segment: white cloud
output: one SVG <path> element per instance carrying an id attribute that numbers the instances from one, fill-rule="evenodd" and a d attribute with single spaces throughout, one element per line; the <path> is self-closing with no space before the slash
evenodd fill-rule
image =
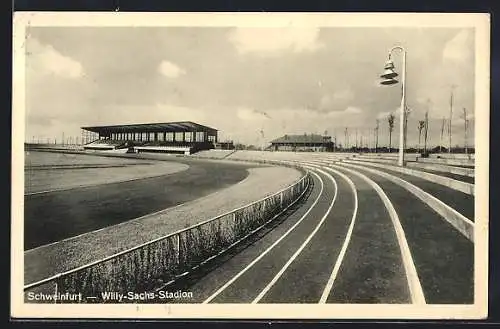
<path id="1" fill-rule="evenodd" d="M 28 64 L 35 73 L 40 74 L 51 74 L 66 78 L 75 79 L 81 77 L 83 74 L 83 68 L 81 64 L 71 57 L 65 56 L 56 50 L 53 46 L 40 43 L 37 39 L 32 38 L 29 41 L 27 48 L 28 49 L 27 56 L 27 60 Z"/>
<path id="2" fill-rule="evenodd" d="M 352 100 L 354 97 L 354 92 L 350 89 L 343 89 L 345 90 L 340 90 L 335 92 L 333 95 L 334 100 L 339 100 L 346 101 Z"/>
<path id="3" fill-rule="evenodd" d="M 269 115 L 266 113 L 247 108 L 238 108 L 237 113 L 237 117 L 242 120 L 249 121 L 259 121 L 267 119 L 270 119 Z"/>
<path id="4" fill-rule="evenodd" d="M 351 106 L 350 106 L 346 108 L 343 112 L 347 114 L 359 114 L 363 112 L 360 108 Z"/>
<path id="5" fill-rule="evenodd" d="M 448 61 L 449 60 L 455 62 L 462 63 L 467 63 L 470 59 L 471 50 L 469 46 L 469 40 L 470 34 L 468 30 L 463 30 L 456 35 L 456 36 L 446 43 L 444 47 L 442 56 L 444 61 Z"/>
<path id="6" fill-rule="evenodd" d="M 160 120 L 160 117 L 162 121 L 194 121 L 196 122 L 205 121 L 206 117 L 206 112 L 202 109 L 192 108 L 162 103 L 156 103 L 154 110 L 151 114 L 151 120 L 156 121 Z"/>
<path id="7" fill-rule="evenodd" d="M 186 73 L 184 69 L 181 68 L 175 64 L 166 60 L 164 60 L 159 64 L 159 69 L 160 73 L 167 77 L 171 78 L 175 78 Z"/>
<path id="8" fill-rule="evenodd" d="M 290 50 L 297 52 L 315 51 L 324 46 L 318 40 L 319 29 L 315 28 L 237 28 L 229 34 L 229 39 L 240 53 L 256 53 L 264 55 L 274 55 L 283 50 Z"/>
<path id="9" fill-rule="evenodd" d="M 331 111 L 326 114 L 329 117 L 337 117 L 341 116 L 346 117 L 346 115 L 360 114 L 364 112 L 363 111 L 361 108 L 353 106 L 349 106 L 344 109 L 345 110 L 339 111 Z"/>
<path id="10" fill-rule="evenodd" d="M 331 111 L 336 109 L 345 107 L 351 101 L 354 99 L 354 92 L 350 89 L 344 89 L 336 91 L 331 95 L 323 95 L 320 100 L 320 110 L 325 111 Z"/>

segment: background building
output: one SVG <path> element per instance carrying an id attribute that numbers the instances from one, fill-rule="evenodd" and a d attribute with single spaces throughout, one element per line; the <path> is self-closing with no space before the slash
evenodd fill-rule
<path id="1" fill-rule="evenodd" d="M 270 142 L 271 144 L 270 149 L 274 151 L 317 151 L 322 152 L 329 151 L 333 151 L 334 145 L 331 136 L 325 136 L 314 134 L 305 134 L 301 135 L 285 135 Z"/>

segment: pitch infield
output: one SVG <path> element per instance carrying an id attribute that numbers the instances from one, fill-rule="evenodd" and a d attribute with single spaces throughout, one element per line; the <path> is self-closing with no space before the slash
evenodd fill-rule
<path id="1" fill-rule="evenodd" d="M 165 168 L 166 175 L 129 181 L 90 186 L 73 189 L 25 196 L 25 240 L 24 245 L 25 249 L 29 249 L 80 234 L 116 224 L 189 201 L 212 193 L 222 188 L 230 186 L 247 177 L 249 165 L 220 163 L 205 161 L 197 161 L 189 164 L 189 169 L 172 174 Z M 156 162 L 160 165 L 171 164 L 185 166 L 174 162 Z M 127 163 L 130 159 L 113 159 Z M 93 169 L 95 176 L 102 169 Z"/>

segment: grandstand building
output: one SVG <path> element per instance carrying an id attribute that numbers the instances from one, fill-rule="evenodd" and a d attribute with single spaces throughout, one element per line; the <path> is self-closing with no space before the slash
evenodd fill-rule
<path id="1" fill-rule="evenodd" d="M 333 151 L 334 145 L 331 136 L 325 136 L 314 134 L 305 134 L 301 135 L 285 135 L 281 137 L 271 141 L 271 145 L 268 149 L 275 151 L 298 151 L 325 152 Z"/>
<path id="2" fill-rule="evenodd" d="M 125 150 L 129 152 L 156 152 L 169 153 L 190 154 L 202 150 L 212 149 L 217 142 L 217 136 L 218 130 L 213 128 L 189 121 L 182 122 L 136 124 L 101 126 L 82 127 L 82 140 L 85 140 L 84 149 L 91 150 Z"/>

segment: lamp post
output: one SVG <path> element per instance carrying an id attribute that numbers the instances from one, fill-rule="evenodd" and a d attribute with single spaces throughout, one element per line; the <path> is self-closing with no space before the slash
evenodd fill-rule
<path id="1" fill-rule="evenodd" d="M 389 50 L 388 57 L 384 68 L 384 72 L 380 77 L 384 79 L 380 83 L 383 85 L 393 85 L 399 82 L 395 79 L 398 75 L 394 70 L 394 64 L 391 58 L 391 55 L 394 50 L 400 50 L 402 53 L 402 82 L 402 93 L 400 111 L 400 124 L 399 145 L 398 166 L 404 166 L 404 158 L 405 140 L 404 136 L 405 134 L 404 127 L 405 123 L 406 95 L 406 51 L 403 47 L 399 46 L 395 46 Z"/>

